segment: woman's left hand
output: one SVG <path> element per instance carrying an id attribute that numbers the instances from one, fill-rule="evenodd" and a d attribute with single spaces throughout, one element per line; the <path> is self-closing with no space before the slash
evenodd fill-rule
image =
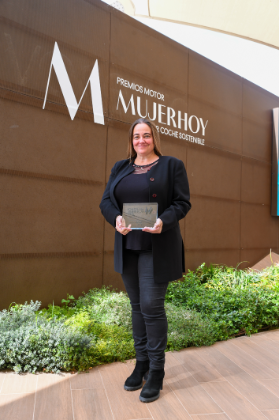
<path id="1" fill-rule="evenodd" d="M 161 219 L 159 218 L 158 218 L 155 223 L 153 227 L 152 228 L 148 227 L 144 227 L 142 230 L 142 231 L 152 233 L 160 234 L 162 231 L 163 223 Z"/>

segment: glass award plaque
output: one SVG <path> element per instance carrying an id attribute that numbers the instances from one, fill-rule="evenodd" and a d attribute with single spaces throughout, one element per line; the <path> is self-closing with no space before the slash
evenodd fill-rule
<path id="1" fill-rule="evenodd" d="M 146 227 L 153 227 L 158 217 L 158 203 L 123 203 L 123 211 L 122 218 L 124 218 L 124 223 L 127 228 L 131 223 L 131 229 L 135 229 L 140 230 Z"/>

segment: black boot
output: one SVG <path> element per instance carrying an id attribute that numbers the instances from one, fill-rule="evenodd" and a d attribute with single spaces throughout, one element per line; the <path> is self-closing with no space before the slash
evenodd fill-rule
<path id="1" fill-rule="evenodd" d="M 140 401 L 145 402 L 150 402 L 154 401 L 159 398 L 160 392 L 163 388 L 163 379 L 165 374 L 164 369 L 160 369 L 162 370 L 150 370 L 149 372 L 148 379 L 143 388 L 141 392 L 139 397 Z"/>
<path id="2" fill-rule="evenodd" d="M 133 391 L 141 388 L 143 383 L 143 378 L 148 371 L 149 369 L 149 360 L 145 361 L 136 361 L 136 365 L 134 370 L 132 374 L 127 378 L 124 385 L 124 389 L 128 391 Z"/>

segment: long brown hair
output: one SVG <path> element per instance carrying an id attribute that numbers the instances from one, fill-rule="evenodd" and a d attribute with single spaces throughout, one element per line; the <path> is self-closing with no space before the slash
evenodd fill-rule
<path id="1" fill-rule="evenodd" d="M 154 145 L 154 153 L 158 156 L 162 156 L 160 145 L 160 137 L 156 127 L 154 123 L 145 118 L 140 118 L 135 121 L 131 126 L 129 132 L 129 136 L 127 154 L 127 158 L 130 159 L 130 162 L 134 160 L 135 159 L 137 155 L 134 149 L 133 144 L 133 133 L 134 129 L 137 124 L 146 124 L 150 127 L 152 134 Z"/>

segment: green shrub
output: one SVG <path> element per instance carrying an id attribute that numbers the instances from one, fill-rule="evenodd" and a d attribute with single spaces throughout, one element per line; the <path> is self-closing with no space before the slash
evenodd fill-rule
<path id="1" fill-rule="evenodd" d="M 211 345 L 216 341 L 215 334 L 215 325 L 210 319 L 204 318 L 197 312 L 178 307 L 170 303 L 165 304 L 168 322 L 168 339 L 167 350 L 179 350 L 187 347 L 194 346 Z"/>
<path id="2" fill-rule="evenodd" d="M 0 369 L 10 368 L 18 372 L 44 370 L 50 372 L 77 370 L 84 370 L 100 364 L 126 360 L 135 356 L 132 334 L 131 309 L 127 294 L 122 292 L 118 293 L 108 288 L 91 290 L 77 299 L 70 295 L 63 299 L 61 306 L 53 305 L 41 310 L 39 302 L 22 305 L 15 305 L 9 309 L 0 312 Z M 206 266 L 202 264 L 195 272 L 189 271 L 182 281 L 170 283 L 166 294 L 166 309 L 168 321 L 168 337 L 167 350 L 178 350 L 190 346 L 210 345 L 218 340 L 222 340 L 241 334 L 250 334 L 264 328 L 278 327 L 279 317 L 279 267 L 275 266 L 260 272 L 217 266 Z"/>
<path id="3" fill-rule="evenodd" d="M 102 287 L 104 288 L 90 290 L 89 292 L 77 300 L 76 305 L 77 310 L 86 310 L 91 318 L 98 322 L 107 324 L 108 325 L 117 325 L 123 327 L 128 331 L 132 331 L 131 306 L 127 294 L 123 292 L 116 293 L 116 292 L 107 287 Z"/>
<path id="4" fill-rule="evenodd" d="M 78 313 L 65 321 L 65 325 L 69 327 L 69 329 L 80 332 L 83 334 L 88 334 L 92 335 L 96 338 L 94 347 L 91 349 L 89 366 L 93 366 L 104 363 L 109 363 L 115 361 L 123 361 L 134 357 L 135 353 L 131 331 L 119 326 L 112 322 L 110 323 L 98 322 L 100 319 L 96 321 L 88 312 L 83 311 Z"/>
<path id="5" fill-rule="evenodd" d="M 272 267 L 261 272 L 237 270 L 230 267 L 207 267 L 203 264 L 196 272 L 189 271 L 182 281 L 169 284 L 166 301 L 178 306 L 199 312 L 206 319 L 210 318 L 215 323 L 215 336 L 217 340 L 222 340 L 238 334 L 250 334 L 259 331 L 260 329 L 274 327 L 278 326 L 279 314 L 279 267 Z"/>
<path id="6" fill-rule="evenodd" d="M 37 313 L 41 303 L 32 301 L 29 305 L 23 305 L 14 307 L 9 310 L 0 312 L 0 368 L 12 368 L 17 373 L 24 371 L 33 372 L 43 369 L 48 372 L 58 372 L 59 370 L 82 369 L 87 366 L 87 356 L 88 350 L 94 347 L 94 337 L 74 330 L 69 330 L 65 324 L 55 318 L 48 321 Z"/>

